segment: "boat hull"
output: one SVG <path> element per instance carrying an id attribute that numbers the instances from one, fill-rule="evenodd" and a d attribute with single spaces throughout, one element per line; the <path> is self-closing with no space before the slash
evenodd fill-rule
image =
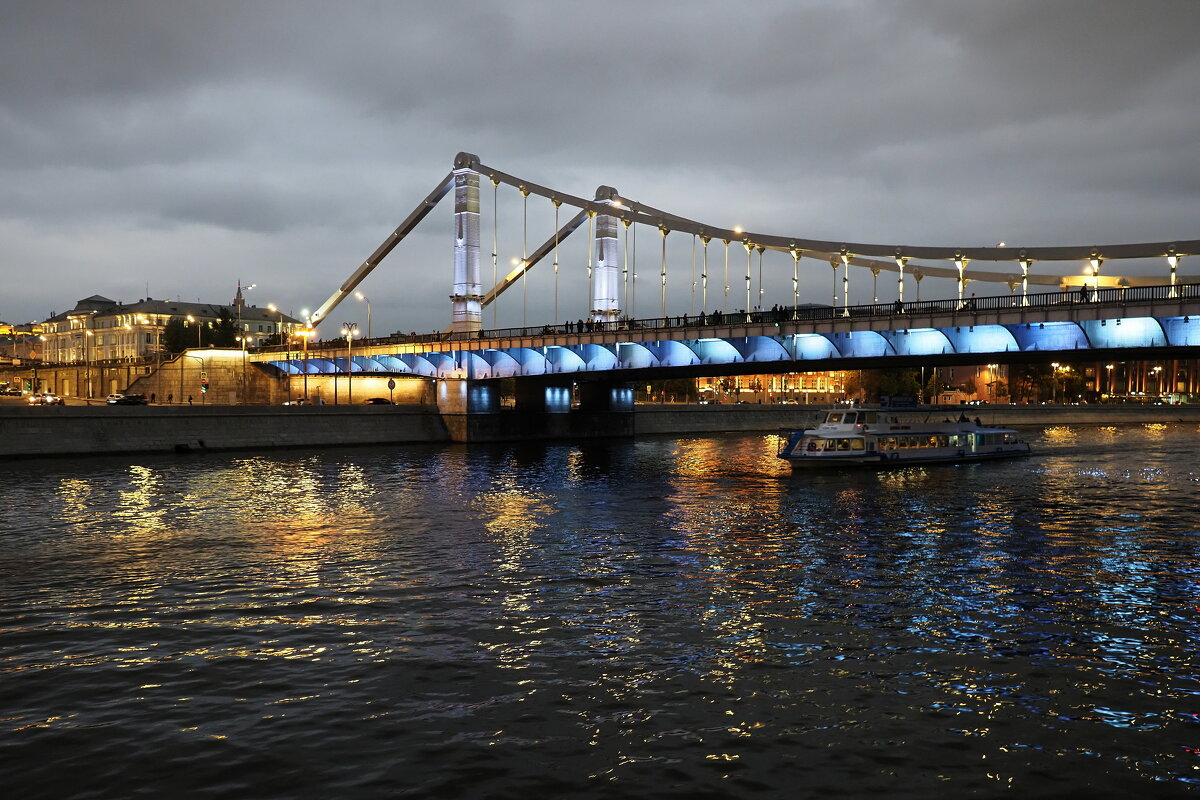
<path id="1" fill-rule="evenodd" d="M 1025 457 L 1031 455 L 1032 450 L 1028 447 L 985 452 L 963 452 L 927 453 L 910 455 L 903 452 L 834 454 L 781 456 L 795 470 L 804 470 L 848 467 L 891 468 L 929 464 L 968 463 Z"/>

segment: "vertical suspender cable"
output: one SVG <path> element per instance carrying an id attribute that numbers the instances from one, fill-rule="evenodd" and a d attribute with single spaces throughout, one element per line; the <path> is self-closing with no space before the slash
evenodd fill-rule
<path id="1" fill-rule="evenodd" d="M 636 319 L 636 283 L 637 275 L 636 234 L 637 228 L 635 225 L 632 230 L 633 235 L 632 242 L 632 265 L 631 288 L 631 295 L 630 314 L 632 319 Z"/>
<path id="2" fill-rule="evenodd" d="M 666 227 L 661 227 L 662 243 L 661 270 L 661 316 L 665 321 L 666 315 L 666 248 L 667 236 L 669 232 Z"/>
<path id="3" fill-rule="evenodd" d="M 621 306 L 626 316 L 629 316 L 628 305 L 629 307 L 629 235 L 630 221 L 627 219 L 622 219 L 624 229 L 622 278 L 623 280 L 623 300 Z"/>
<path id="4" fill-rule="evenodd" d="M 554 315 L 554 320 L 556 326 L 559 322 L 559 285 L 558 281 L 559 265 L 559 214 L 561 201 L 557 200 L 553 200 L 555 215 L 554 230 L 555 228 L 554 245 Z"/>
<path id="5" fill-rule="evenodd" d="M 523 199 L 523 221 L 522 244 L 522 257 L 521 261 L 522 277 L 522 327 L 527 327 L 527 280 L 528 262 L 527 239 L 528 213 L 528 198 L 529 192 L 526 188 L 521 188 L 521 192 Z"/>
<path id="6" fill-rule="evenodd" d="M 498 285 L 498 192 L 499 180 L 493 177 L 493 247 L 492 251 L 493 269 L 493 292 Z M 493 328 L 498 328 L 498 294 L 493 297 Z"/>
<path id="7" fill-rule="evenodd" d="M 695 316 L 696 273 L 696 253 L 697 235 L 693 234 L 692 250 L 691 257 L 691 295 L 690 312 L 693 317 Z"/>
<path id="8" fill-rule="evenodd" d="M 763 279 L 762 281 L 763 271 L 763 255 L 765 248 L 760 245 L 756 247 L 758 254 L 758 279 L 757 306 L 758 310 L 762 310 L 764 297 Z"/>
<path id="9" fill-rule="evenodd" d="M 752 286 L 752 255 L 753 247 L 748 240 L 743 242 L 747 257 L 747 263 L 745 280 L 746 294 L 745 319 L 746 323 L 751 321 L 752 304 L 751 298 Z"/>
<path id="10" fill-rule="evenodd" d="M 794 262 L 793 289 L 793 310 L 792 319 L 797 321 L 798 317 L 798 265 L 800 256 L 799 251 L 792 247 L 791 252 Z"/>
<path id="11" fill-rule="evenodd" d="M 594 294 L 593 289 L 593 259 L 594 225 L 595 212 L 588 211 L 587 263 L 588 291 L 588 295 L 587 308 L 589 308 L 588 321 L 592 321 L 594 309 L 591 309 Z"/>
<path id="12" fill-rule="evenodd" d="M 701 281 L 702 291 L 701 314 L 707 313 L 707 286 L 708 274 L 707 270 L 708 262 L 707 258 L 709 241 L 711 241 L 710 237 L 702 236 L 701 239 L 703 250 Z"/>
<path id="13" fill-rule="evenodd" d="M 729 277 L 729 239 L 724 239 L 725 252 L 724 273 L 725 271 L 722 312 L 724 314 L 728 313 Z"/>

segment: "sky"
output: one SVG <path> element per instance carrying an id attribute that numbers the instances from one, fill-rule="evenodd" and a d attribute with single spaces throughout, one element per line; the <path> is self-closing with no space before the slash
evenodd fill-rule
<path id="1" fill-rule="evenodd" d="M 275 304 L 294 315 L 319 307 L 446 174 L 459 150 L 474 153 L 488 166 L 582 197 L 610 184 L 627 197 L 711 225 L 808 238 L 919 245 L 1076 245 L 1200 239 L 1200 2 L 1153 0 L 788 0 L 777 2 L 403 2 L 205 2 L 5 0 L 0 10 L 0 320 L 17 323 L 43 319 L 94 293 L 127 303 L 146 297 L 229 303 L 241 280 L 251 304 Z M 452 205 L 449 197 L 360 286 L 371 305 L 373 336 L 448 325 L 453 267 Z M 534 324 L 587 315 L 586 239 L 578 234 L 561 245 L 559 275 L 545 262 L 483 314 L 486 326 Z M 723 298 L 724 253 L 710 250 L 709 292 L 693 293 L 691 236 L 668 236 L 668 313 L 744 304 L 745 251 L 731 254 L 734 297 Z M 550 235 L 555 213 L 549 202 L 500 187 L 495 217 L 499 270 Z M 656 316 L 662 303 L 660 236 L 646 229 L 636 239 L 634 296 L 623 302 L 639 316 Z M 770 252 L 763 260 L 762 305 L 791 301 L 791 258 Z M 802 261 L 801 302 L 830 302 L 836 286 L 828 263 Z M 895 279 L 851 275 L 852 303 L 896 298 Z M 491 287 L 492 190 L 484 180 L 484 290 Z M 366 303 L 348 300 L 328 317 L 366 327 Z M 1129 274 L 1166 274 L 1165 263 L 1105 265 Z M 954 284 L 927 279 L 923 298 L 952 297 Z M 1200 275 L 1199 258 L 1182 260 L 1180 275 Z M 981 284 L 980 294 L 1006 293 L 1007 287 Z"/>

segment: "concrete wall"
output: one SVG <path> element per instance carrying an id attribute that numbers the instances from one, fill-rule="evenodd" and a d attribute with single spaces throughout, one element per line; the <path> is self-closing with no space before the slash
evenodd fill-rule
<path id="1" fill-rule="evenodd" d="M 507 409 L 491 414 L 441 414 L 432 406 L 66 406 L 34 407 L 0 405 L 0 457 L 248 449 L 469 441 L 575 440 L 658 434 L 703 434 L 810 427 L 820 420 L 828 407 L 782 406 L 638 406 L 635 412 L 574 412 L 567 414 L 531 414 Z M 956 417 L 961 410 L 989 425 L 1133 425 L 1164 422 L 1200 424 L 1200 406 L 956 406 L 924 408 L 933 418 Z"/>
<path id="2" fill-rule="evenodd" d="M 0 409 L 0 457 L 137 452 L 163 452 L 214 449 L 258 449 L 290 447 L 431 442 L 449 441 L 449 434 L 439 415 L 426 409 L 400 406 L 292 407 L 216 406 L 208 407 L 109 406 L 103 407 L 69 406 L 33 407 L 6 406 Z"/>

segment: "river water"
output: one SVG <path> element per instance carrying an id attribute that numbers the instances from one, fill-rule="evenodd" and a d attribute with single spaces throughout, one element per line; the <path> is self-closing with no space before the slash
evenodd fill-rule
<path id="1" fill-rule="evenodd" d="M 1200 792 L 1200 509 L 1195 425 L 1028 428 L 1037 455 L 1008 462 L 791 475 L 768 435 L 660 438 L 587 444 L 434 446 L 28 461 L 0 466 L 0 783 L 9 797 L 689 797 L 1171 796 Z"/>

